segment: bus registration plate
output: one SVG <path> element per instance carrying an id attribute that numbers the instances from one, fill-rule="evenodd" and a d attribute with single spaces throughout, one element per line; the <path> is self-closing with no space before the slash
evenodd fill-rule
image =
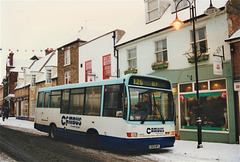
<path id="1" fill-rule="evenodd" d="M 149 145 L 149 149 L 156 149 L 160 148 L 160 144 L 155 144 L 157 145 Z"/>

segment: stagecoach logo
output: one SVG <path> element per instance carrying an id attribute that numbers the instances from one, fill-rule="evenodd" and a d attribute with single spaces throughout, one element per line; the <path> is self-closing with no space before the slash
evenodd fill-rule
<path id="1" fill-rule="evenodd" d="M 82 122 L 80 121 L 82 121 L 81 117 L 77 117 L 67 116 L 62 116 L 61 122 L 63 126 L 64 124 L 66 126 L 68 124 L 75 126 L 81 126 Z"/>
<path id="2" fill-rule="evenodd" d="M 147 128 L 146 130 L 147 134 L 156 133 L 164 133 L 164 128 Z"/>

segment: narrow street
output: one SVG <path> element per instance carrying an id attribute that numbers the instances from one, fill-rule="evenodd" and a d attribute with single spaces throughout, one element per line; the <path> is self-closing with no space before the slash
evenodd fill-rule
<path id="1" fill-rule="evenodd" d="M 132 155 L 128 155 L 113 153 L 107 151 L 101 150 L 96 150 L 79 145 L 64 141 L 54 141 L 50 139 L 47 135 L 39 135 L 31 133 L 26 131 L 24 132 L 17 130 L 10 129 L 5 126 L 0 126 L 0 146 L 1 152 L 5 153 L 13 159 L 17 161 L 153 161 L 149 159 L 142 156 Z"/>

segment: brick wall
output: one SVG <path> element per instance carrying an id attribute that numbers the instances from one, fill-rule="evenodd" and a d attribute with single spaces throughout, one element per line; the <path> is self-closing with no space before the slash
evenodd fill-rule
<path id="1" fill-rule="evenodd" d="M 76 41 L 76 42 L 58 49 L 58 85 L 63 85 L 64 83 L 64 76 L 65 72 L 70 71 L 71 75 L 71 83 L 78 83 L 79 81 L 79 46 L 83 44 L 85 42 L 80 42 Z M 66 66 L 64 66 L 64 52 L 70 48 L 71 60 L 71 64 Z"/>

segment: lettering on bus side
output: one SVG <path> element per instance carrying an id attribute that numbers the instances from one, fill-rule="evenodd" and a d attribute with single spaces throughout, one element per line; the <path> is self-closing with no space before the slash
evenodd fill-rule
<path id="1" fill-rule="evenodd" d="M 81 117 L 66 116 L 64 114 L 61 119 L 61 122 L 63 126 L 67 126 L 67 124 L 69 124 L 75 126 L 81 126 L 82 122 L 82 121 Z"/>
<path id="2" fill-rule="evenodd" d="M 164 133 L 164 128 L 147 128 L 146 131 L 147 134 L 156 133 Z"/>

